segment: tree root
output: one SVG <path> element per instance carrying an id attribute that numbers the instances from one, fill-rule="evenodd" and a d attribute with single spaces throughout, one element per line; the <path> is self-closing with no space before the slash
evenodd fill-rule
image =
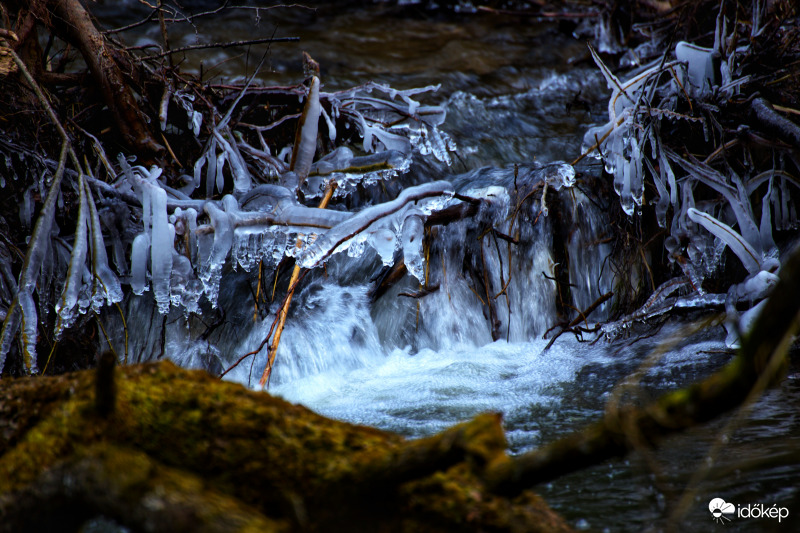
<path id="1" fill-rule="evenodd" d="M 163 152 L 164 148 L 153 139 L 137 101 L 115 58 L 116 53 L 93 23 L 89 14 L 78 0 L 40 0 L 28 3 L 20 3 L 10 0 L 5 3 L 18 11 L 25 21 L 19 35 L 19 49 L 26 48 L 37 38 L 37 32 L 31 26 L 34 20 L 44 23 L 50 31 L 79 50 L 88 67 L 94 81 L 99 88 L 104 102 L 113 116 L 116 125 L 123 139 L 131 148 L 142 154 L 153 155 Z M 29 67 L 35 74 L 49 75 L 50 82 L 59 74 L 45 71 L 40 64 L 41 54 L 25 53 L 23 56 Z"/>

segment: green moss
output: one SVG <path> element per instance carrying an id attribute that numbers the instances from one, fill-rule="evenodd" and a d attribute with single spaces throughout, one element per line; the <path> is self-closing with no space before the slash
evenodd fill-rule
<path id="1" fill-rule="evenodd" d="M 517 530 L 513 524 L 535 524 L 530 508 L 486 493 L 478 474 L 487 463 L 504 458 L 506 443 L 498 415 L 484 415 L 434 437 L 413 441 L 371 428 L 330 420 L 300 406 L 214 378 L 203 372 L 184 370 L 166 362 L 124 368 L 117 371 L 115 409 L 104 419 L 94 407 L 93 371 L 26 382 L 13 382 L 0 401 L 0 417 L 8 415 L 12 404 L 25 412 L 15 416 L 25 426 L 14 430 L 15 445 L 0 456 L 0 497 L 31 486 L 45 470 L 94 452 L 93 460 L 105 463 L 110 472 L 121 472 L 114 482 L 123 487 L 142 486 L 141 470 L 147 468 L 147 480 L 157 476 L 167 492 L 197 495 L 209 487 L 235 502 L 308 531 L 350 531 L 353 523 L 366 530 L 405 531 L 429 522 L 428 531 L 491 525 L 490 531 Z M 553 513 L 540 501 L 532 507 L 548 516 Z M 552 522 L 560 526 L 529 531 L 562 531 L 563 522 Z M 36 390 L 41 390 L 46 401 L 39 405 Z M 15 390 L 27 401 L 20 405 Z"/>

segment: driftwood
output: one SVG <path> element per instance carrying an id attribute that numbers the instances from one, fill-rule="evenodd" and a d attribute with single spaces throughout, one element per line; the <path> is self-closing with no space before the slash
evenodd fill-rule
<path id="1" fill-rule="evenodd" d="M 102 359 L 98 369 L 53 377 L 4 381 L 0 399 L 0 531 L 76 530 L 85 520 L 101 514 L 137 531 L 569 531 L 568 526 L 531 491 L 513 499 L 489 494 L 477 473 L 504 453 L 506 443 L 498 415 L 487 414 L 429 438 L 412 441 L 375 429 L 329 420 L 299 406 L 217 379 L 201 371 L 182 370 L 167 362 L 114 369 L 111 356 Z"/>

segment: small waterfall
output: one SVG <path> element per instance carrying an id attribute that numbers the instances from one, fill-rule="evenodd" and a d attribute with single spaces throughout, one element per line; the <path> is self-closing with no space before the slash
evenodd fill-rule
<path id="1" fill-rule="evenodd" d="M 574 196 L 574 201 L 568 209 L 573 209 L 572 218 L 574 225 L 566 247 L 569 258 L 569 277 L 572 284 L 571 292 L 574 306 L 578 309 L 584 310 L 604 294 L 613 289 L 613 274 L 609 259 L 612 252 L 607 233 L 608 217 L 582 193 L 576 190 Z M 608 318 L 611 305 L 610 299 L 599 306 L 591 316 L 591 321 L 599 322 Z"/>
<path id="2" fill-rule="evenodd" d="M 605 223 L 598 209 L 579 192 L 564 188 L 549 198 L 551 215 L 544 217 L 538 197 L 521 202 L 523 177 L 536 175 L 542 165 L 499 168 L 485 167 L 452 179 L 457 192 L 469 196 L 493 195 L 494 200 L 467 218 L 431 228 L 426 243 L 425 285 L 407 273 L 375 301 L 370 295 L 384 263 L 372 247 L 367 247 L 360 257 L 334 256 L 323 269 L 310 270 L 294 297 L 280 344 L 270 385 L 284 387 L 288 384 L 318 374 L 342 374 L 380 364 L 397 351 L 404 353 L 470 351 L 500 340 L 519 344 L 537 340 L 558 321 L 554 245 L 563 246 L 568 257 L 572 307 L 582 310 L 611 288 L 611 271 L 603 264 L 611 248 L 603 243 Z M 163 320 L 148 295 L 127 301 L 129 360 L 133 362 L 169 357 L 184 367 L 204 368 L 220 374 L 252 351 L 258 355 L 246 357 L 225 377 L 254 387 L 267 362 L 267 339 L 285 290 L 285 280 L 268 309 L 255 310 L 255 288 L 258 283 L 258 267 L 243 272 L 229 265 L 223 272 L 217 309 L 206 308 L 201 316 L 174 310 Z M 124 351 L 124 328 L 115 313 L 105 313 L 119 354 Z M 261 291 L 271 290 L 275 272 L 264 272 Z M 595 320 L 608 314 L 604 306 L 591 317 Z M 558 235 L 569 235 L 563 245 L 557 241 Z M 568 225 L 567 231 L 556 231 L 557 224 Z"/>
<path id="3" fill-rule="evenodd" d="M 371 319 L 366 285 L 340 286 L 332 280 L 316 279 L 301 291 L 294 300 L 281 339 L 270 384 L 278 385 L 291 382 L 304 377 L 321 373 L 342 373 L 376 364 L 382 359 L 383 350 L 379 341 L 377 326 Z M 257 323 L 242 342 L 235 346 L 234 352 L 240 354 L 256 350 L 268 334 L 275 316 L 271 313 L 267 318 Z M 256 383 L 266 362 L 266 347 L 255 360 L 256 377 L 251 380 L 250 364 L 242 365 L 230 374 L 230 379 L 246 383 Z"/>

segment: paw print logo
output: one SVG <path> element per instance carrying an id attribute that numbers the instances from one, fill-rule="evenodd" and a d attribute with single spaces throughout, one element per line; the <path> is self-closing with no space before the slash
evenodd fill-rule
<path id="1" fill-rule="evenodd" d="M 732 515 L 735 511 L 735 504 L 725 502 L 722 498 L 714 498 L 709 503 L 709 510 L 711 513 L 714 521 L 718 523 L 723 524 L 731 520 L 727 515 Z"/>

